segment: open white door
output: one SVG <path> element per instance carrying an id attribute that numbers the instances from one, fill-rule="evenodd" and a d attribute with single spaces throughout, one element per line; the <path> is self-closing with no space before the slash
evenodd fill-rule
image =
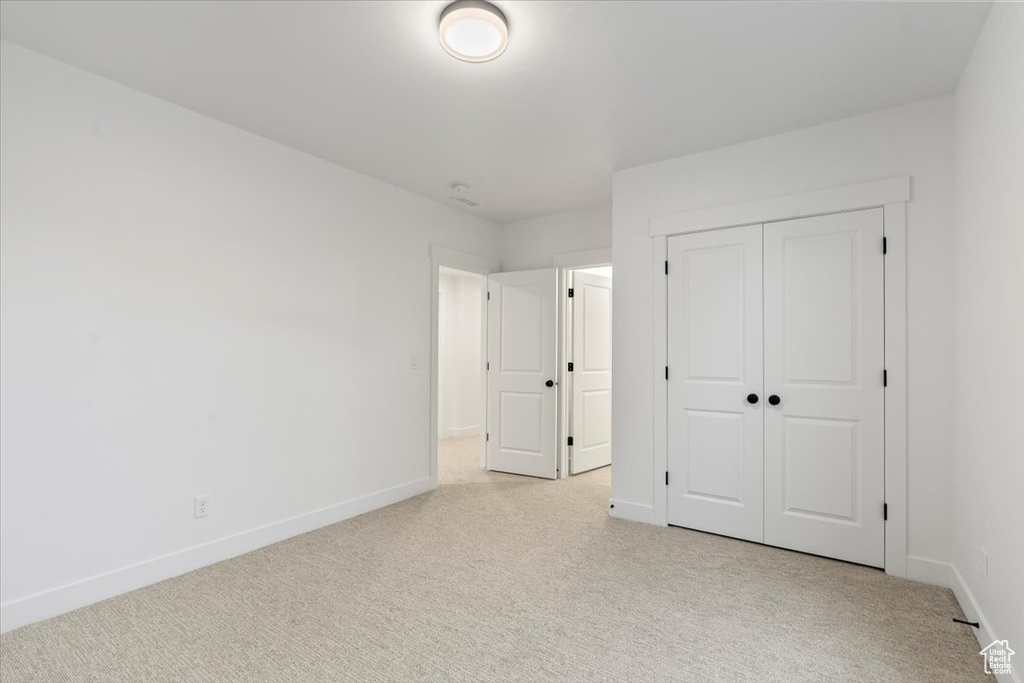
<path id="1" fill-rule="evenodd" d="M 762 290 L 762 227 L 758 225 L 669 237 L 668 242 L 668 397 L 667 507 L 668 523 L 757 542 L 763 541 L 763 527 Z"/>
<path id="2" fill-rule="evenodd" d="M 573 275 L 572 320 L 572 408 L 570 473 L 575 474 L 611 464 L 611 382 L 612 278 L 579 272 Z"/>
<path id="3" fill-rule="evenodd" d="M 883 227 L 882 208 L 774 223 L 764 231 L 764 289 L 765 425 L 765 543 L 878 567 L 884 567 L 884 348 Z"/>
<path id="4" fill-rule="evenodd" d="M 490 470 L 555 479 L 557 475 L 556 306 L 557 273 L 555 269 L 536 270 L 493 274 L 489 277 L 488 336 L 488 404 L 487 465 Z"/>

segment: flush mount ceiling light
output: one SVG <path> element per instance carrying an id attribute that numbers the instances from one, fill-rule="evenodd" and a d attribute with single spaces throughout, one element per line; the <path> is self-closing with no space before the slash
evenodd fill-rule
<path id="1" fill-rule="evenodd" d="M 508 39 L 508 30 L 506 18 L 502 11 L 488 2 L 481 0 L 457 0 L 446 7 L 440 15 L 439 37 L 442 47 L 450 54 L 458 59 L 469 62 L 487 62 L 499 56 L 506 50 Z"/>

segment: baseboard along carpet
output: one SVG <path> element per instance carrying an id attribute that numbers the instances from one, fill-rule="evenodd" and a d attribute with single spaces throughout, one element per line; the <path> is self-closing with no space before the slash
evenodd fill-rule
<path id="1" fill-rule="evenodd" d="M 1 681 L 203 682 L 580 681 L 728 681 L 964 683 L 986 680 L 971 628 L 951 621 L 962 614 L 950 590 L 889 577 L 877 570 L 695 532 L 612 519 L 607 514 L 609 468 L 554 482 L 479 470 L 476 437 L 445 439 L 440 450 L 440 486 L 436 491 L 0 636 Z"/>

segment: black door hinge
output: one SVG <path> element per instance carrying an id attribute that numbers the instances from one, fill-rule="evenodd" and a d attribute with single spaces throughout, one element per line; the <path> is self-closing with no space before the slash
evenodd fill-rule
<path id="1" fill-rule="evenodd" d="M 665 473 L 665 485 L 667 486 L 669 483 L 669 473 L 667 470 Z"/>
<path id="2" fill-rule="evenodd" d="M 664 263 L 664 271 L 665 275 L 668 275 L 669 269 L 668 262 L 667 259 Z"/>
<path id="3" fill-rule="evenodd" d="M 486 368 L 489 372 L 490 366 L 489 360 L 486 364 Z"/>
<path id="4" fill-rule="evenodd" d="M 887 369 L 883 369 L 883 387 L 887 387 Z"/>
<path id="5" fill-rule="evenodd" d="M 568 291 L 568 296 L 569 298 L 573 298 L 574 296 L 574 290 L 573 288 L 569 288 Z"/>
<path id="6" fill-rule="evenodd" d="M 486 441 L 489 441 L 489 433 L 486 433 Z"/>
<path id="7" fill-rule="evenodd" d="M 883 236 L 883 254 L 884 256 L 887 252 L 887 238 Z"/>
<path id="8" fill-rule="evenodd" d="M 883 521 L 887 521 L 888 516 L 887 509 L 887 503 L 883 503 Z"/>
<path id="9" fill-rule="evenodd" d="M 567 439 L 567 445 L 569 446 L 573 446 L 573 437 L 571 436 L 570 435 Z"/>
<path id="10" fill-rule="evenodd" d="M 573 368 L 574 368 L 573 362 L 568 362 L 568 372 L 573 372 Z"/>
<path id="11" fill-rule="evenodd" d="M 490 300 L 491 298 L 491 294 L 489 290 L 487 293 L 487 300 Z"/>
<path id="12" fill-rule="evenodd" d="M 669 370 L 668 366 L 665 366 L 665 380 L 668 380 L 669 378 Z"/>

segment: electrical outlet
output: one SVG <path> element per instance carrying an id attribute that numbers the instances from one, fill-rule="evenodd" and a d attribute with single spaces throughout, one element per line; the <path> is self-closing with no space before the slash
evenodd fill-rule
<path id="1" fill-rule="evenodd" d="M 989 563 L 987 549 L 981 548 L 981 566 L 982 574 L 985 580 L 987 580 L 989 575 Z"/>
<path id="2" fill-rule="evenodd" d="M 194 501 L 194 514 L 195 518 L 199 518 L 207 516 L 210 514 L 210 496 L 197 496 Z"/>

